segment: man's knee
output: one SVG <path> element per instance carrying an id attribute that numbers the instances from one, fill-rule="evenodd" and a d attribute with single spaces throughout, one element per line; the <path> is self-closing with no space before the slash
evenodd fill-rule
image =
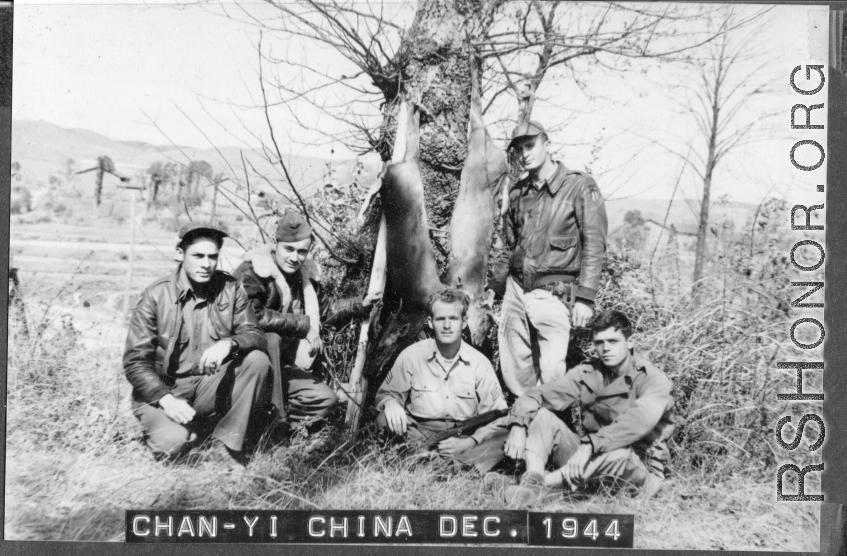
<path id="1" fill-rule="evenodd" d="M 269 373 L 271 364 L 268 355 L 263 352 L 257 350 L 253 350 L 246 355 L 243 360 L 241 366 L 241 374 L 252 376 L 257 376 L 262 380 L 266 379 Z"/>
<path id="2" fill-rule="evenodd" d="M 378 415 L 375 421 L 378 430 L 382 430 L 387 429 L 388 426 L 384 411 L 381 411 Z"/>
<path id="3" fill-rule="evenodd" d="M 185 452 L 189 443 L 190 432 L 184 427 L 176 423 L 171 422 L 174 424 L 155 430 L 151 430 L 147 432 L 147 445 L 157 457 L 173 460 L 177 458 Z"/>
<path id="4" fill-rule="evenodd" d="M 535 417 L 531 422 L 528 428 L 528 435 L 534 432 L 547 431 L 551 431 L 558 427 L 559 418 L 550 411 L 544 408 L 540 408 Z"/>
<path id="5" fill-rule="evenodd" d="M 315 391 L 315 397 L 320 400 L 319 405 L 326 408 L 332 407 L 338 403 L 338 397 L 335 391 L 328 385 L 322 382 L 316 384 Z"/>
<path id="6" fill-rule="evenodd" d="M 279 350 L 281 343 L 281 338 L 278 334 L 271 332 L 266 332 L 265 334 L 267 342 L 267 347 L 268 351 L 273 350 L 271 349 Z"/>

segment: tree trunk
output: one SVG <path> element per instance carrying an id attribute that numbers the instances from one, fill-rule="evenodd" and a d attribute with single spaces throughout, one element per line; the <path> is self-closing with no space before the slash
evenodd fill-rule
<path id="1" fill-rule="evenodd" d="M 710 151 L 709 162 L 709 166 L 703 184 L 703 191 L 695 252 L 695 263 L 694 268 L 693 281 L 696 287 L 698 282 L 703 278 L 703 271 L 706 252 L 706 244 L 710 204 L 710 188 L 711 190 L 713 156 Z"/>
<path id="2" fill-rule="evenodd" d="M 211 220 L 214 224 L 216 217 L 216 210 L 217 200 L 218 194 L 219 180 L 215 179 L 213 186 L 213 194 L 211 202 Z"/>
<path id="3" fill-rule="evenodd" d="M 703 277 L 703 271 L 705 264 L 707 235 L 710 206 L 710 192 L 714 170 L 718 162 L 717 145 L 718 128 L 720 121 L 720 94 L 722 83 L 722 64 L 718 69 L 711 97 L 711 127 L 708 142 L 708 150 L 707 159 L 703 175 L 703 191 L 695 252 L 695 261 L 693 279 L 695 289 L 698 283 Z"/>
<path id="4" fill-rule="evenodd" d="M 101 205 L 102 187 L 103 187 L 104 171 L 102 165 L 98 169 L 97 174 L 95 194 L 96 204 L 98 207 Z"/>
<path id="5" fill-rule="evenodd" d="M 399 89 L 384 88 L 386 110 L 383 123 L 380 153 L 384 160 L 389 160 L 394 140 L 399 97 L 412 103 L 420 113 L 419 167 L 424 189 L 424 203 L 426 218 L 431 231 L 430 237 L 436 253 L 438 272 L 442 278 L 446 275 L 450 241 L 448 234 L 449 224 L 459 187 L 461 172 L 467 152 L 471 91 L 472 42 L 485 33 L 502 1 L 422 0 L 409 31 L 403 37 L 396 64 L 403 76 Z M 383 309 L 373 330 L 365 373 L 373 390 L 379 386 L 399 351 L 418 339 L 427 317 L 419 299 L 406 299 L 411 295 L 406 284 L 394 282 L 389 272 Z M 386 214 L 395 208 L 382 203 Z"/>

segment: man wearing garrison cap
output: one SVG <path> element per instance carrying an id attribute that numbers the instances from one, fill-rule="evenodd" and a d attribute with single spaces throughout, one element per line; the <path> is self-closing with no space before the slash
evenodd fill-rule
<path id="1" fill-rule="evenodd" d="M 565 375 L 570 328 L 586 326 L 593 314 L 594 301 L 605 256 L 607 220 L 603 199 L 595 181 L 590 175 L 570 169 L 550 157 L 548 135 L 540 123 L 533 121 L 519 124 L 513 131 L 507 152 L 525 174 L 511 189 L 506 199 L 504 230 L 511 256 L 496 274 L 491 286 L 504 296 L 498 334 L 502 374 L 506 386 L 517 397 L 539 384 L 548 383 Z"/>
<path id="2" fill-rule="evenodd" d="M 309 223 L 296 211 L 287 211 L 277 223 L 274 245 L 265 245 L 248 252 L 233 274 L 244 287 L 261 328 L 265 332 L 268 342 L 268 353 L 273 367 L 271 401 L 281 415 L 288 406 L 289 420 L 294 424 L 311 424 L 324 417 L 338 400 L 336 392 L 315 373 L 320 365 L 321 348 L 320 323 L 338 326 L 352 318 L 368 316 L 371 305 L 377 298 L 350 298 L 334 302 L 325 295 L 319 281 L 319 268 L 310 255 L 314 240 Z"/>

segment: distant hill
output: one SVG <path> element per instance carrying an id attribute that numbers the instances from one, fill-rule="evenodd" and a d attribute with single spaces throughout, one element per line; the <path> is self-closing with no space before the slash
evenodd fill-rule
<path id="1" fill-rule="evenodd" d="M 85 129 L 67 129 L 42 121 L 17 120 L 12 123 L 12 160 L 21 163 L 21 171 L 31 182 L 48 181 L 51 175 L 63 177 L 66 170 L 66 162 L 70 157 L 75 160 L 76 170 L 83 170 L 94 165 L 98 156 L 108 155 L 114 162 L 119 173 L 134 178 L 156 161 L 170 161 L 185 164 L 193 160 L 206 160 L 217 171 L 244 173 L 241 159 L 242 149 L 230 146 L 220 147 L 220 153 L 214 149 L 197 149 L 190 147 L 159 146 L 139 141 L 118 141 Z M 332 166 L 334 174 L 329 175 L 329 160 L 317 158 L 292 156 L 286 161 L 295 184 L 306 197 L 333 177 L 339 183 L 350 183 L 355 160 L 334 162 Z M 610 234 L 614 235 L 621 226 L 627 211 L 638 210 L 645 221 L 652 221 L 657 225 L 664 223 L 668 205 L 668 199 L 627 198 L 607 201 Z M 682 235 L 696 234 L 698 205 L 677 198 L 672 204 L 667 220 L 667 226 L 673 225 Z M 710 221 L 714 223 L 732 220 L 738 228 L 744 226 L 757 208 L 752 203 L 713 204 Z M 280 170 L 256 152 L 243 150 L 248 169 L 252 165 L 256 171 L 273 180 L 280 179 Z M 376 178 L 379 167 L 366 167 L 363 180 L 367 183 Z M 78 178 L 94 180 L 92 173 Z M 268 190 L 259 180 L 258 188 Z"/>
<path id="2" fill-rule="evenodd" d="M 669 199 L 650 199 L 628 198 L 607 201 L 607 213 L 609 221 L 609 232 L 613 236 L 623 224 L 626 213 L 630 211 L 638 211 L 643 219 L 659 226 L 663 224 L 668 227 L 673 225 L 679 234 L 686 235 L 696 235 L 698 226 L 699 204 L 693 201 L 689 202 L 683 199 L 674 199 L 668 212 Z M 745 227 L 756 210 L 756 205 L 749 203 L 730 202 L 725 204 L 714 203 L 711 208 L 709 221 L 714 224 L 729 221 L 734 222 L 736 229 Z M 664 222 L 667 213 L 667 223 Z"/>
<path id="3" fill-rule="evenodd" d="M 12 124 L 12 160 L 21 163 L 21 172 L 34 181 L 47 181 L 51 175 L 64 176 L 68 158 L 74 159 L 77 170 L 83 170 L 96 164 L 97 157 L 105 155 L 110 157 L 115 164 L 117 172 L 132 178 L 157 161 L 170 161 L 182 164 L 203 160 L 209 162 L 216 171 L 231 172 L 230 167 L 239 175 L 243 175 L 242 152 L 249 170 L 251 165 L 260 173 L 273 180 L 281 177 L 278 167 L 269 163 L 259 152 L 223 145 L 219 150 L 176 146 L 160 146 L 138 141 L 117 141 L 95 132 L 83 129 L 66 129 L 44 121 L 14 120 Z M 329 160 L 298 156 L 291 156 L 285 161 L 293 180 L 302 194 L 309 195 L 331 178 L 329 171 Z M 332 167 L 336 181 L 343 183 L 349 181 L 355 160 L 333 162 Z M 379 168 L 366 168 L 367 177 L 374 178 Z"/>

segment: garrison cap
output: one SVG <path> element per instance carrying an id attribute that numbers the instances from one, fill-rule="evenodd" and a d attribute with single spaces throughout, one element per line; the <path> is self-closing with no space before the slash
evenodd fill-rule
<path id="1" fill-rule="evenodd" d="M 211 233 L 218 236 L 222 239 L 228 237 L 227 233 L 217 226 L 208 222 L 197 221 L 193 221 L 186 224 L 180 228 L 178 235 L 180 242 L 185 242 L 190 240 L 201 232 Z"/>
<path id="2" fill-rule="evenodd" d="M 512 132 L 510 141 L 507 147 L 507 150 L 511 149 L 517 140 L 526 137 L 534 137 L 541 134 L 546 134 L 546 131 L 540 123 L 536 121 L 531 121 L 527 122 L 522 122 L 515 127 Z"/>
<path id="3" fill-rule="evenodd" d="M 292 210 L 285 213 L 278 222 L 275 235 L 276 242 L 288 243 L 297 242 L 311 237 L 312 233 L 312 229 L 308 222 L 297 212 Z"/>

